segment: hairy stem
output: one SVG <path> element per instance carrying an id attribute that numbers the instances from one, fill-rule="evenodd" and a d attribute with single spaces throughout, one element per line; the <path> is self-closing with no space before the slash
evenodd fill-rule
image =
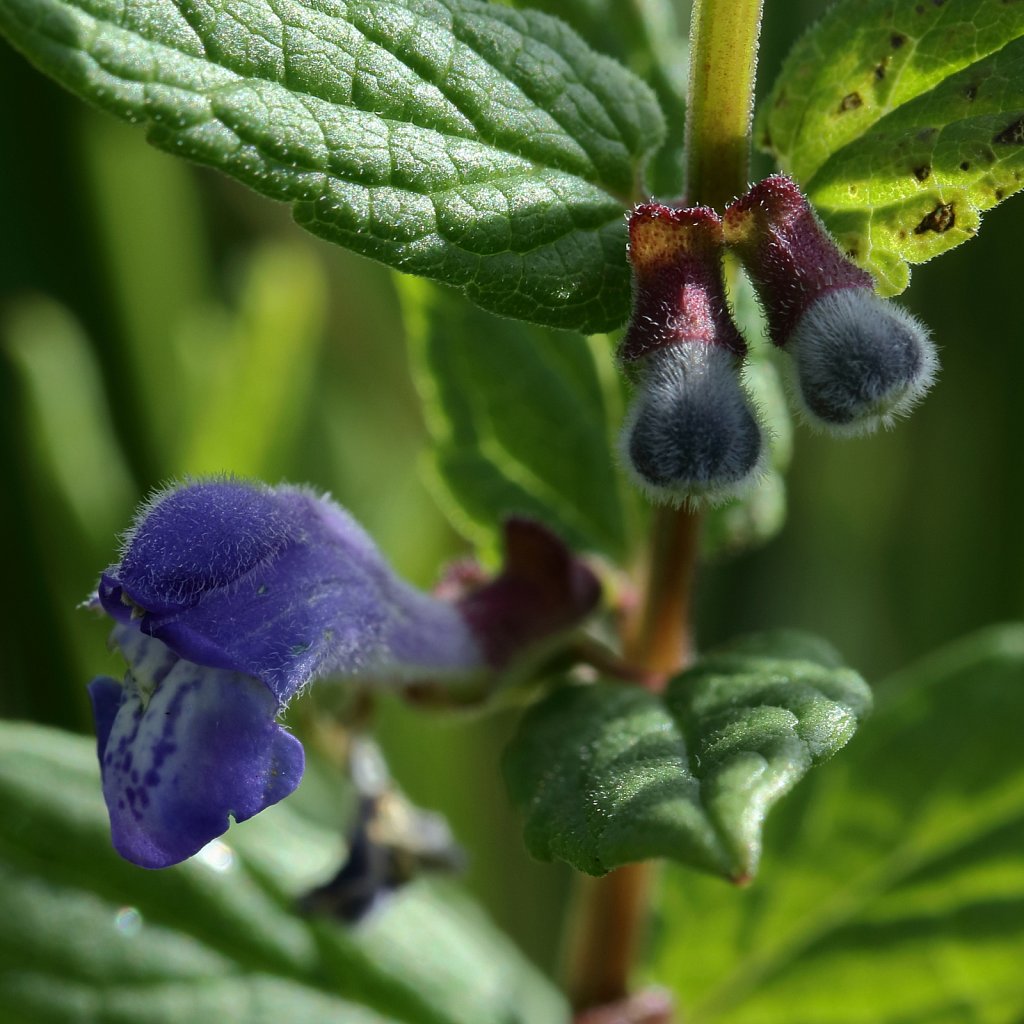
<path id="1" fill-rule="evenodd" d="M 686 202 L 721 207 L 746 188 L 749 171 L 751 113 L 762 0 L 695 0 L 691 20 L 689 101 L 687 119 Z M 581 1010 L 616 1002 L 627 997 L 631 971 L 646 929 L 653 866 L 644 863 L 625 866 L 600 879 L 582 879 L 577 890 L 567 962 L 567 990 L 574 1007 Z M 699 515 L 687 509 L 661 508 L 655 510 L 644 573 L 643 596 L 633 620 L 625 625 L 624 643 L 626 660 L 645 672 L 643 684 L 656 691 L 692 660 L 691 606 L 700 524 Z"/>
<path id="2" fill-rule="evenodd" d="M 627 659 L 654 674 L 654 682 L 647 687 L 659 693 L 671 676 L 687 666 L 692 659 L 691 608 L 694 574 L 698 553 L 700 514 L 689 509 L 660 506 L 655 509 L 645 570 L 644 599 L 635 622 L 626 637 Z"/>
<path id="3" fill-rule="evenodd" d="M 686 139 L 686 201 L 688 205 L 702 204 L 720 208 L 746 188 L 749 171 L 750 135 L 758 40 L 763 0 L 694 0 L 691 22 L 689 86 Z"/>

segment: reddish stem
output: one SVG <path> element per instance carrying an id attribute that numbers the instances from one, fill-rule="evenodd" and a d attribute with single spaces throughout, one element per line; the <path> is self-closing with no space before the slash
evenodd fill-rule
<path id="1" fill-rule="evenodd" d="M 629 864 L 597 879 L 582 879 L 577 893 L 572 944 L 568 952 L 568 994 L 581 1024 L 587 1019 L 582 1012 L 627 1000 L 629 978 L 646 929 L 653 872 L 652 862 Z M 671 677 L 692 661 L 692 641 L 690 627 L 690 602 L 698 547 L 700 516 L 687 509 L 657 508 L 645 570 L 645 598 L 632 621 L 626 624 L 625 649 L 626 662 L 643 670 L 642 685 L 656 693 L 661 692 Z"/>

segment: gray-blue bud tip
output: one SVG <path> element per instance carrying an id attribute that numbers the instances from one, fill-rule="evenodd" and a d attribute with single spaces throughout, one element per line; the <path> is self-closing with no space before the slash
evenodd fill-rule
<path id="1" fill-rule="evenodd" d="M 718 504 L 747 490 L 763 472 L 765 457 L 764 437 L 738 376 L 734 355 L 720 346 L 698 343 L 665 347 L 645 357 L 638 390 L 625 422 L 620 441 L 622 461 L 636 484 L 654 501 L 664 503 Z"/>
<path id="2" fill-rule="evenodd" d="M 796 325 L 786 347 L 793 358 L 796 398 L 807 422 L 836 435 L 854 435 L 872 432 L 880 426 L 891 427 L 895 419 L 909 412 L 931 386 L 939 366 L 936 351 L 925 327 L 911 314 L 867 289 L 853 288 L 827 292 L 811 304 Z"/>

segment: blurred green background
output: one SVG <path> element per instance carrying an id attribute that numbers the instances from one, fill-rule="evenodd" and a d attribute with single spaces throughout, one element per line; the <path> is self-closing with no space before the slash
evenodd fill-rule
<path id="1" fill-rule="evenodd" d="M 90 732 L 84 685 L 93 674 L 119 672 L 101 624 L 77 607 L 117 549 L 116 537 L 147 490 L 172 476 L 220 471 L 310 483 L 330 492 L 364 523 L 403 575 L 426 587 L 444 562 L 467 551 L 437 510 L 417 471 L 426 436 L 406 366 L 397 299 L 389 271 L 303 234 L 280 208 L 212 172 L 182 164 L 146 146 L 142 133 L 82 106 L 0 43 L 0 94 L 5 97 L 0 192 L 5 198 L 0 234 L 0 402 L 8 612 L 2 620 L 6 669 L 0 713 Z M 782 535 L 764 549 L 701 572 L 697 635 L 705 647 L 742 630 L 794 625 L 824 634 L 872 681 L 942 643 L 987 623 L 1020 617 L 1024 600 L 1019 392 L 1024 371 L 1018 302 L 1024 205 L 1019 199 L 990 214 L 977 240 L 916 271 L 905 302 L 932 327 L 944 365 L 939 384 L 907 424 L 874 438 L 836 443 L 798 430 L 790 479 L 790 516 Z M 542 967 L 553 969 L 566 872 L 527 861 L 496 767 L 511 716 L 426 718 L 394 703 L 383 708 L 381 732 L 397 777 L 414 800 L 445 811 L 470 854 L 469 885 Z M 826 4 L 807 1 L 767 5 L 759 92 L 765 93 L 791 42 Z"/>

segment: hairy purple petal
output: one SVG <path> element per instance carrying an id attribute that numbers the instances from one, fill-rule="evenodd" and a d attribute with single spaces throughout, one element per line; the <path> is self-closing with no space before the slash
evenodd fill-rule
<path id="1" fill-rule="evenodd" d="M 423 672 L 473 670 L 483 658 L 465 621 L 452 606 L 423 594 L 398 579 L 363 529 L 337 505 L 304 489 L 286 486 L 274 489 L 250 482 L 220 480 L 191 483 L 151 501 L 127 538 L 122 560 L 103 574 L 98 594 L 104 610 L 120 621 L 138 620 L 142 632 L 165 642 L 177 655 L 199 664 L 241 673 L 263 680 L 282 704 L 314 676 L 333 673 L 407 676 Z"/>
<path id="2" fill-rule="evenodd" d="M 118 626 L 114 635 L 131 662 L 123 687 L 110 678 L 98 678 L 89 687 L 96 720 L 103 789 L 110 816 L 113 844 L 123 857 L 143 867 L 160 868 L 185 860 L 227 829 L 230 817 L 241 822 L 293 792 L 303 775 L 304 757 L 301 744 L 275 721 L 279 704 L 261 681 L 235 672 L 197 666 L 174 656 L 161 642 L 143 636 L 130 626 Z"/>
<path id="3" fill-rule="evenodd" d="M 153 614 L 170 613 L 190 607 L 209 592 L 226 587 L 255 570 L 267 566 L 282 549 L 299 538 L 301 525 L 271 489 L 234 480 L 198 481 L 181 488 L 160 492 L 144 504 L 126 540 L 118 574 L 130 584 L 131 600 Z"/>

